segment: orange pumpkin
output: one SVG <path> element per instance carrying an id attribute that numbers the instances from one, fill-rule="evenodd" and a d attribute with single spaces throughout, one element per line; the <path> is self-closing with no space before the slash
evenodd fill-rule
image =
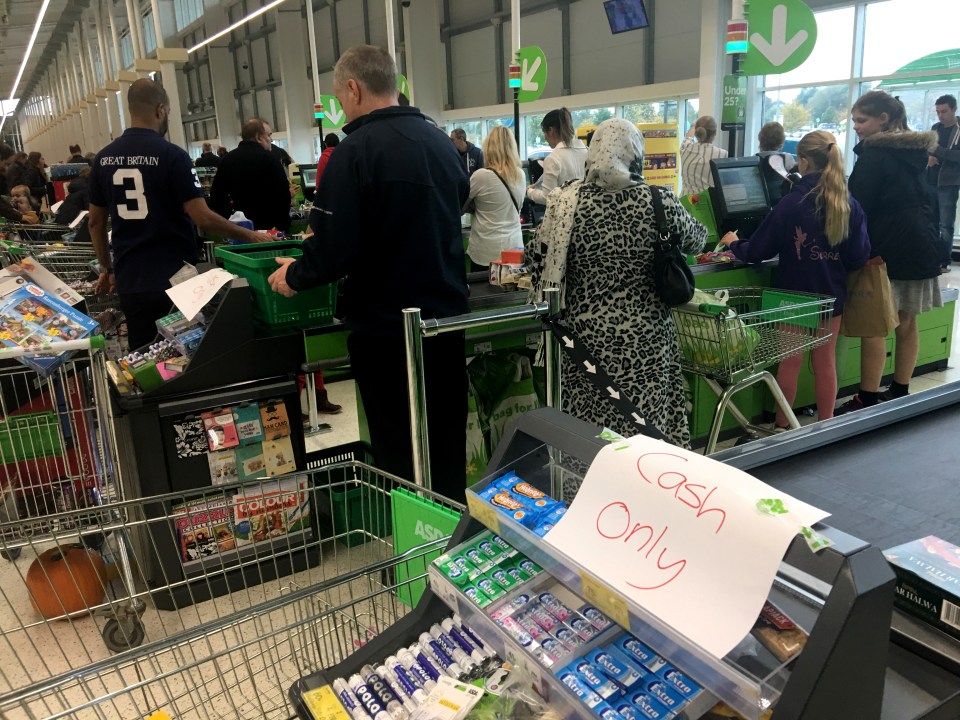
<path id="1" fill-rule="evenodd" d="M 27 572 L 26 582 L 33 606 L 44 618 L 49 619 L 85 610 L 100 603 L 105 597 L 106 572 L 105 563 L 97 551 L 78 545 L 68 545 L 48 549 L 34 560 Z"/>

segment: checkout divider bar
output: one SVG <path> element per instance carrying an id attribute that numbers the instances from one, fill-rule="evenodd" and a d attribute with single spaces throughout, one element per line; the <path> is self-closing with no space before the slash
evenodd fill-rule
<path id="1" fill-rule="evenodd" d="M 420 308 L 408 308 L 403 310 L 404 335 L 413 466 L 414 483 L 429 490 L 432 486 L 430 465 L 423 349 L 423 338 L 480 327 L 507 323 L 518 320 L 557 316 L 560 309 L 559 289 L 551 288 L 544 291 L 545 300 L 514 307 L 477 312 L 445 318 L 422 320 Z M 544 355 L 546 370 L 546 404 L 551 407 L 560 407 L 560 353 L 552 334 L 544 328 Z"/>

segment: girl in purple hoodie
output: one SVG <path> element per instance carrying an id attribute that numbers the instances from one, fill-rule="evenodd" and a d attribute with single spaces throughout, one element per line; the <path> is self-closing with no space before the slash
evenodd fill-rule
<path id="1" fill-rule="evenodd" d="M 836 297 L 830 341 L 811 350 L 818 415 L 821 420 L 833 417 L 837 388 L 835 349 L 843 308 L 847 293 L 847 275 L 865 265 L 870 255 L 870 247 L 865 216 L 859 204 L 849 193 L 845 179 L 843 158 L 834 135 L 826 131 L 814 131 L 804 136 L 798 144 L 797 151 L 800 172 L 803 177 L 773 209 L 750 239 L 739 239 L 735 233 L 727 233 L 720 242 L 730 248 L 737 258 L 746 262 L 760 262 L 780 255 L 775 286 L 781 289 L 814 293 Z M 797 354 L 781 361 L 776 378 L 787 400 L 793 404 L 803 355 Z M 787 427 L 786 418 L 778 411 L 775 422 L 778 429 Z"/>

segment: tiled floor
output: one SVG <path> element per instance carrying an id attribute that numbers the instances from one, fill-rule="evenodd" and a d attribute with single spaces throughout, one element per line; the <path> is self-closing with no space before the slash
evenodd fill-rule
<path id="1" fill-rule="evenodd" d="M 309 668 L 332 663 L 394 620 L 404 609 L 392 595 L 376 595 L 384 588 L 379 577 L 345 582 L 308 600 L 280 605 L 268 614 L 248 616 L 227 628 L 185 640 L 178 647 L 152 653 L 105 670 L 95 678 L 77 682 L 33 700 L 28 711 L 3 705 L 3 697 L 27 685 L 69 670 L 113 657 L 101 640 L 102 618 L 81 618 L 68 622 L 43 623 L 30 604 L 25 585 L 26 572 L 41 546 L 27 549 L 15 562 L 0 561 L 0 684 L 0 718 L 45 717 L 73 704 L 115 693 L 116 697 L 70 715 L 124 720 L 147 716 L 147 710 L 166 708 L 174 719 L 290 717 L 284 697 L 289 684 Z M 276 601 L 292 590 L 334 578 L 387 556 L 388 543 L 370 543 L 347 549 L 334 543 L 318 567 L 291 577 L 254 586 L 225 598 L 199 603 L 186 610 L 167 612 L 148 606 L 143 616 L 148 644 L 270 600 Z M 343 406 L 341 414 L 319 416 L 331 429 L 307 438 L 307 451 L 330 449 L 359 440 L 355 382 L 348 380 L 327 385 L 330 401 Z M 910 390 L 916 393 L 960 378 L 960 334 L 955 326 L 953 352 L 948 369 L 914 378 Z M 960 287 L 960 265 L 953 272 L 940 278 L 942 285 Z M 802 425 L 815 421 L 815 417 L 800 417 Z M 351 601 L 372 595 L 370 600 L 351 605 Z M 345 606 L 341 611 L 331 612 L 334 606 Z"/>

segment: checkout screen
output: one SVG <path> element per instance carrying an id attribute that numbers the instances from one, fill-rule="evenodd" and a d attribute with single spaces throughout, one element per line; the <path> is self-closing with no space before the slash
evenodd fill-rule
<path id="1" fill-rule="evenodd" d="M 721 191 L 728 212 L 741 212 L 762 211 L 766 209 L 767 205 L 762 177 L 758 165 L 746 167 L 723 168 L 718 170 Z"/>

